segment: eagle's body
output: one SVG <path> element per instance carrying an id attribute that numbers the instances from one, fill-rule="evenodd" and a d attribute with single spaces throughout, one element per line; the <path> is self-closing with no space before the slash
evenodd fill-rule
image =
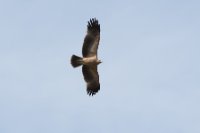
<path id="1" fill-rule="evenodd" d="M 89 20 L 88 22 L 87 29 L 87 33 L 85 37 L 82 49 L 82 53 L 83 57 L 82 58 L 75 55 L 72 55 L 71 59 L 71 63 L 73 67 L 77 67 L 82 65 L 82 72 L 85 80 L 87 84 L 87 92 L 89 95 L 93 95 L 97 93 L 100 89 L 99 77 L 97 69 L 97 65 L 101 63 L 101 62 L 97 57 L 97 51 L 99 43 L 100 37 L 100 26 L 98 22 L 99 21 L 94 18 Z"/>
<path id="2" fill-rule="evenodd" d="M 84 57 L 83 60 L 83 65 L 91 65 L 89 66 L 93 65 L 97 65 L 102 62 L 96 58 L 98 57 L 94 56 L 91 56 L 93 57 Z"/>

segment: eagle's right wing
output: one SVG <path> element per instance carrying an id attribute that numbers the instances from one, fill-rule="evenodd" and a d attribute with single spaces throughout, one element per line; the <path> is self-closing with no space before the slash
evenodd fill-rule
<path id="1" fill-rule="evenodd" d="M 89 57 L 94 56 L 96 55 L 97 57 L 97 51 L 99 43 L 100 37 L 100 24 L 98 23 L 98 19 L 97 21 L 94 17 L 92 20 L 91 18 L 89 22 L 88 20 L 87 31 L 87 35 L 85 36 L 83 45 L 82 50 L 83 57 Z"/>
<path id="2" fill-rule="evenodd" d="M 82 70 L 84 78 L 85 82 L 86 80 L 87 86 L 87 92 L 89 95 L 93 95 L 97 93 L 100 89 L 99 77 L 97 69 L 97 65 L 87 66 L 88 65 L 83 65 Z"/>

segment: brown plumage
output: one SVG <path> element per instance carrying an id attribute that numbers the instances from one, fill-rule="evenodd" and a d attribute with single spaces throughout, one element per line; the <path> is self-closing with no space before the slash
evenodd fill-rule
<path id="1" fill-rule="evenodd" d="M 87 92 L 89 95 L 93 95 L 97 93 L 100 89 L 99 77 L 97 69 L 98 64 L 102 63 L 101 62 L 97 57 L 97 52 L 100 39 L 100 24 L 99 24 L 97 19 L 95 18 L 93 18 L 88 21 L 87 29 L 87 33 L 84 39 L 82 50 L 82 52 L 83 58 L 79 57 L 75 55 L 72 55 L 71 59 L 71 63 L 74 68 L 82 65 L 82 71 L 84 78 L 85 81 L 87 85 Z"/>

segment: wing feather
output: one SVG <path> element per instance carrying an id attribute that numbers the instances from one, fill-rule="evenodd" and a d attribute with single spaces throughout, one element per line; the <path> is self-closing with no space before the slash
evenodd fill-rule
<path id="1" fill-rule="evenodd" d="M 99 77 L 97 69 L 97 65 L 87 66 L 88 65 L 83 65 L 82 70 L 84 78 L 85 82 L 86 80 L 87 86 L 87 91 L 88 95 L 93 95 L 97 93 L 100 89 Z"/>
<path id="2" fill-rule="evenodd" d="M 90 57 L 96 55 L 97 57 L 97 51 L 99 43 L 100 37 L 100 24 L 99 24 L 97 19 L 93 18 L 94 19 L 90 19 L 90 21 L 88 21 L 87 29 L 87 33 L 84 39 L 82 50 L 83 57 Z"/>

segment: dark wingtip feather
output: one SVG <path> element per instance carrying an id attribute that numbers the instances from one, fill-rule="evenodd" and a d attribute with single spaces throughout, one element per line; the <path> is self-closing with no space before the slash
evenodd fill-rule
<path id="1" fill-rule="evenodd" d="M 97 19 L 95 18 L 91 18 L 88 22 L 88 23 L 87 27 L 89 31 L 95 32 L 97 32 L 95 31 L 100 32 L 100 24 L 99 24 Z"/>
<path id="2" fill-rule="evenodd" d="M 100 85 L 99 83 L 98 87 L 93 88 L 87 87 L 87 94 L 90 96 L 92 96 L 96 94 L 100 89 Z"/>

